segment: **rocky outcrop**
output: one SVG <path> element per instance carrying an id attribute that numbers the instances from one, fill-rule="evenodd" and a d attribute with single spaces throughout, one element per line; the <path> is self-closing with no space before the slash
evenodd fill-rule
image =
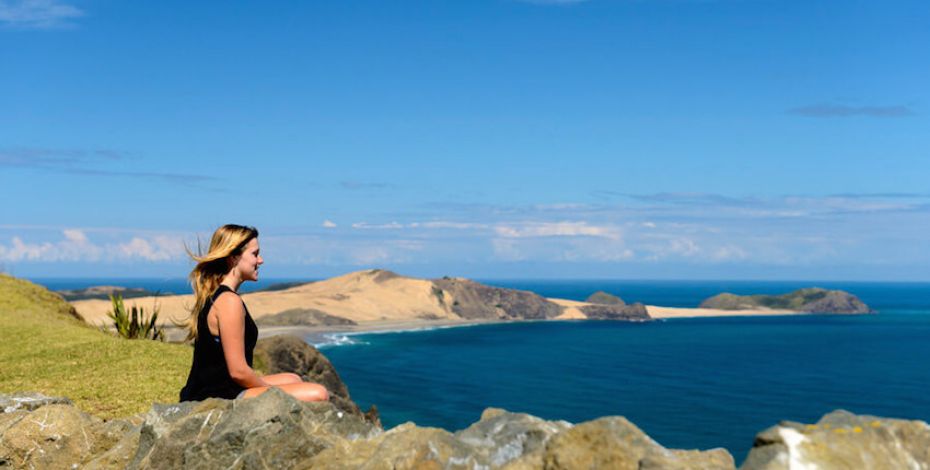
<path id="1" fill-rule="evenodd" d="M 374 423 L 378 423 L 378 413 L 374 408 L 364 415 L 359 408 L 351 399 L 348 389 L 341 379 L 330 361 L 314 347 L 308 344 L 299 337 L 291 335 L 278 335 L 259 340 L 254 351 L 255 363 L 259 369 L 268 374 L 288 372 L 297 374 L 305 381 L 321 384 L 326 388 L 330 395 L 330 401 L 336 408 L 353 415 L 366 417 Z"/>
<path id="2" fill-rule="evenodd" d="M 749 455 L 741 468 L 745 470 L 786 470 L 798 468 L 815 468 L 823 470 L 858 469 L 930 469 L 930 426 L 925 422 L 862 416 L 839 410 L 825 416 L 815 424 L 804 424 L 793 422 L 783 422 L 758 434 Z"/>
<path id="3" fill-rule="evenodd" d="M 597 291 L 589 296 L 584 302 L 595 304 L 606 305 L 617 305 L 622 306 L 627 304 L 619 297 L 603 291 Z"/>
<path id="4" fill-rule="evenodd" d="M 733 457 L 724 449 L 682 450 L 664 448 L 623 417 L 606 417 L 574 425 L 563 421 L 548 421 L 533 416 L 488 408 L 476 423 L 455 433 L 406 423 L 386 431 L 357 415 L 344 412 L 331 403 L 301 403 L 274 388 L 259 397 L 246 400 L 213 399 L 177 404 L 155 404 L 146 414 L 104 422 L 77 409 L 65 399 L 32 396 L 0 396 L 3 403 L 29 403 L 33 405 L 0 412 L 0 467 L 20 468 L 153 469 L 193 468 L 404 469 L 436 468 L 463 469 L 485 468 L 510 470 L 600 468 L 619 469 L 735 469 Z M 930 469 L 930 427 L 924 422 L 853 415 L 843 410 L 828 414 L 816 424 L 785 422 L 759 433 L 742 470 L 886 468 Z"/>
<path id="5" fill-rule="evenodd" d="M 499 288 L 478 283 L 470 280 L 458 278 L 444 278 L 432 280 L 437 289 L 436 296 L 458 316 L 465 319 L 497 319 L 516 320 L 527 319 L 540 320 L 554 318 L 562 313 L 561 307 L 534 293 L 527 291 Z"/>
<path id="6" fill-rule="evenodd" d="M 563 421 L 547 421 L 529 415 L 488 408 L 477 423 L 456 433 L 405 423 L 386 432 L 362 418 L 342 411 L 330 403 L 301 403 L 275 389 L 249 400 L 209 400 L 168 405 L 154 405 L 145 415 L 106 423 L 80 412 L 71 405 L 49 404 L 33 410 L 0 414 L 0 422 L 14 424 L 0 427 L 0 462 L 16 468 L 142 468 L 163 469 L 186 468 L 399 468 L 450 468 L 455 469 L 498 468 L 519 469 L 542 468 L 624 468 L 733 468 L 731 456 L 725 451 L 671 451 L 664 449 L 623 418 L 605 418 L 576 426 Z"/>
<path id="7" fill-rule="evenodd" d="M 644 321 L 651 320 L 646 308 L 642 303 L 635 303 L 630 305 L 589 305 L 580 307 L 581 312 L 589 319 L 598 320 L 615 320 L 638 321 Z"/>
<path id="8" fill-rule="evenodd" d="M 256 322 L 258 326 L 338 326 L 357 325 L 357 323 L 348 319 L 328 314 L 316 309 L 291 309 L 275 314 L 258 318 Z"/>
<path id="9" fill-rule="evenodd" d="M 858 314 L 874 313 L 874 311 L 854 295 L 844 291 L 818 288 L 805 288 L 781 295 L 755 295 L 743 296 L 727 293 L 718 294 L 705 300 L 700 304 L 699 308 L 703 308 L 727 310 L 740 310 L 764 308 L 779 310 L 789 310 L 798 312 L 817 313 Z"/>

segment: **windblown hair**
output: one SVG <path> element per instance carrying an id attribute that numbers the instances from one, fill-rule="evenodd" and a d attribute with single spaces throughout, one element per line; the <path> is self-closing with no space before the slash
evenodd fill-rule
<path id="1" fill-rule="evenodd" d="M 208 250 L 204 254 L 198 240 L 198 253 L 194 253 L 187 249 L 188 255 L 197 263 L 189 275 L 189 279 L 193 289 L 195 301 L 186 324 L 189 331 L 188 340 L 196 339 L 198 334 L 198 317 L 201 310 L 215 291 L 220 285 L 224 276 L 228 273 L 230 268 L 229 259 L 234 256 L 241 255 L 246 245 L 254 238 L 258 238 L 258 230 L 253 227 L 229 224 L 217 228 L 212 236 Z"/>

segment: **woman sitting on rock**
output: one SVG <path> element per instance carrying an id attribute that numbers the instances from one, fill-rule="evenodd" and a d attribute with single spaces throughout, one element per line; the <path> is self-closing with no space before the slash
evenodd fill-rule
<path id="1" fill-rule="evenodd" d="M 194 290 L 195 302 L 188 320 L 189 338 L 194 340 L 193 361 L 187 382 L 180 394 L 180 401 L 201 400 L 212 397 L 229 399 L 256 397 L 273 386 L 303 401 L 323 401 L 328 399 L 328 391 L 319 384 L 303 382 L 297 374 L 287 373 L 260 376 L 252 369 L 254 348 L 258 337 L 258 329 L 237 291 L 243 281 L 258 281 L 258 267 L 264 262 L 259 253 L 258 232 L 255 228 L 236 225 L 225 225 L 214 231 L 207 254 L 189 254 L 197 263 L 189 276 Z"/>

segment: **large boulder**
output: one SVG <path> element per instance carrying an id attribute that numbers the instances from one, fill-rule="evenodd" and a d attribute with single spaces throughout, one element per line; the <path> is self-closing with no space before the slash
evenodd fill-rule
<path id="1" fill-rule="evenodd" d="M 684 450 L 670 450 L 663 447 L 623 417 L 606 417 L 579 424 L 554 436 L 541 451 L 530 453 L 506 468 L 513 470 L 538 468 L 555 469 L 607 468 L 616 470 L 671 469 L 704 469 L 709 470 L 722 469 L 735 470 L 734 460 L 727 450 L 721 448 L 704 451 Z"/>
<path id="2" fill-rule="evenodd" d="M 287 372 L 299 375 L 303 380 L 320 384 L 326 388 L 330 395 L 330 402 L 345 412 L 361 416 L 362 414 L 359 408 L 351 399 L 348 388 L 341 379 L 330 361 L 317 349 L 295 335 L 276 335 L 259 340 L 254 351 L 255 362 L 268 374 L 282 373 Z"/>
<path id="3" fill-rule="evenodd" d="M 930 427 L 926 422 L 881 418 L 863 415 L 856 415 L 840 409 L 824 416 L 817 424 L 807 424 L 785 421 L 758 434 L 751 450 L 741 469 L 746 470 L 788 470 L 798 468 L 816 468 L 821 470 L 860 469 L 882 468 L 887 469 L 930 469 Z"/>
<path id="4" fill-rule="evenodd" d="M 128 468 L 172 469 L 179 468 L 292 468 L 323 450 L 341 442 L 380 433 L 380 429 L 360 417 L 343 412 L 329 403 L 303 403 L 275 388 L 255 398 L 244 400 L 209 399 L 202 402 L 188 402 L 171 405 L 156 405 L 147 414 L 140 430 L 139 446 Z"/>
<path id="5" fill-rule="evenodd" d="M 87 456 L 106 451 L 111 442 L 106 438 L 115 426 L 106 424 L 100 419 L 84 413 L 70 404 L 70 399 L 43 397 L 37 394 L 14 394 L 0 397 L 0 403 L 14 403 L 3 408 L 0 413 L 0 467 L 7 465 L 17 468 L 77 468 Z"/>
<path id="6" fill-rule="evenodd" d="M 419 427 L 412 423 L 406 423 L 368 439 L 360 439 L 343 446 L 335 446 L 321 452 L 310 461 L 307 468 L 337 469 L 344 468 L 398 469 L 441 468 L 455 469 L 502 468 L 526 455 L 542 450 L 551 437 L 571 427 L 569 423 L 562 421 L 547 421 L 530 415 L 489 408 L 482 415 L 479 421 L 463 430 L 453 433 L 440 429 Z"/>

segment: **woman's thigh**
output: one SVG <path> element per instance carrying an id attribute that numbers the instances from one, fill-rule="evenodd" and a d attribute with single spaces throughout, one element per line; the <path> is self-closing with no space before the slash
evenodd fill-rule
<path id="1" fill-rule="evenodd" d="M 288 384 L 299 383 L 303 382 L 302 381 L 301 377 L 295 374 L 291 373 L 281 373 L 277 374 L 273 374 L 262 376 L 262 379 L 270 385 L 273 386 L 278 386 Z"/>

